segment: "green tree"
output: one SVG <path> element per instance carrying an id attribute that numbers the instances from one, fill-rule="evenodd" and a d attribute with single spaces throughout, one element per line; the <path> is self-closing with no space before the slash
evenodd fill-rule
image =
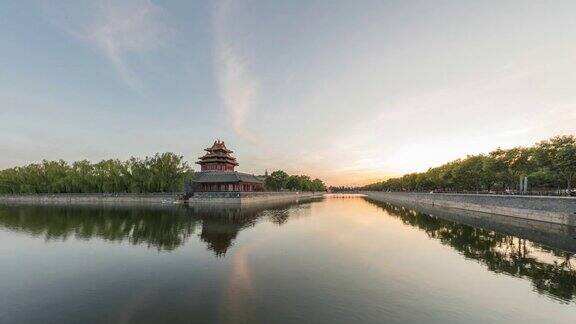
<path id="1" fill-rule="evenodd" d="M 325 191 L 326 189 L 326 187 L 323 181 L 317 178 L 313 180 L 311 184 L 311 190 L 314 191 Z"/>
<path id="2" fill-rule="evenodd" d="M 499 148 L 487 154 L 471 155 L 465 158 L 452 161 L 437 167 L 431 168 L 425 172 L 409 174 L 368 185 L 364 188 L 370 190 L 417 191 L 430 190 L 453 191 L 459 190 L 490 191 L 494 189 L 502 190 L 516 188 L 520 179 L 524 177 L 529 177 L 530 187 L 535 187 L 541 189 L 554 189 L 561 181 L 570 191 L 576 178 L 576 136 L 569 135 L 567 136 L 558 136 L 541 142 L 531 147 L 517 147 L 506 150 Z"/>
<path id="3" fill-rule="evenodd" d="M 566 187 L 569 191 L 576 176 L 576 137 L 571 135 L 568 136 L 557 136 L 545 141 L 540 142 L 537 146 L 539 150 L 538 157 L 539 155 L 539 160 L 547 164 L 550 170 L 556 173 L 566 181 Z"/>
<path id="4" fill-rule="evenodd" d="M 289 175 L 285 172 L 281 170 L 278 170 L 273 172 L 266 178 L 265 185 L 268 191 L 269 190 L 276 191 L 281 190 L 286 188 L 286 186 L 288 179 Z"/>

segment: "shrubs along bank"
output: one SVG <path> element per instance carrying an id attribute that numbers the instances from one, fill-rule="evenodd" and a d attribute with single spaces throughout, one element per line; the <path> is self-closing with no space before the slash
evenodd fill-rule
<path id="1" fill-rule="evenodd" d="M 407 174 L 401 177 L 393 178 L 366 186 L 364 190 L 417 191 L 492 191 L 496 192 L 519 189 L 520 179 L 528 178 L 529 189 L 537 191 L 544 191 L 564 189 L 566 192 L 570 192 L 576 180 L 576 137 L 572 135 L 554 137 L 540 142 L 530 147 L 517 147 L 510 149 L 497 149 L 487 154 L 472 155 L 432 168 L 425 172 Z"/>
<path id="2" fill-rule="evenodd" d="M 46 161 L 0 171 L 0 194 L 68 193 L 149 193 L 181 191 L 185 180 L 193 177 L 193 170 L 181 156 L 171 153 L 158 153 L 151 157 L 139 158 L 132 157 L 125 161 L 115 159 L 105 160 L 95 163 L 85 160 L 68 163 L 62 160 L 56 161 Z"/>

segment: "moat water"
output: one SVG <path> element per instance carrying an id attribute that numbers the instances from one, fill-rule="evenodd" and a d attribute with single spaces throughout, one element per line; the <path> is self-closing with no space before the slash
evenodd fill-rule
<path id="1" fill-rule="evenodd" d="M 369 201 L 361 197 L 336 197 L 316 201 L 271 207 L 233 208 L 166 206 L 148 207 L 66 207 L 0 206 L 0 323 L 522 323 L 574 323 L 576 318 L 576 258 L 573 250 L 544 245 L 537 237 L 533 240 L 480 227 L 473 227 L 404 208 Z M 559 231 L 571 235 L 573 229 Z"/>

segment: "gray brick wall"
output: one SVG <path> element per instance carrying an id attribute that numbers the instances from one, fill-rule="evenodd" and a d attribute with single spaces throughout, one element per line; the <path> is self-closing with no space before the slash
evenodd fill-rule
<path id="1" fill-rule="evenodd" d="M 363 192 L 370 198 L 379 201 L 395 203 L 416 203 L 444 207 L 463 209 L 495 214 L 568 225 L 576 225 L 576 198 L 570 197 L 555 197 L 521 196 L 487 195 L 465 194 L 442 194 L 390 192 Z"/>

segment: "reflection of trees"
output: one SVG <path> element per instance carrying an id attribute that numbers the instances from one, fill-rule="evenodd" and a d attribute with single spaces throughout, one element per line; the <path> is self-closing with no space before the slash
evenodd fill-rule
<path id="1" fill-rule="evenodd" d="M 268 216 L 270 220 L 274 223 L 278 225 L 282 225 L 286 223 L 288 219 L 290 214 L 288 210 L 286 209 L 280 209 L 278 210 L 274 210 L 269 212 Z"/>
<path id="2" fill-rule="evenodd" d="M 370 201 L 374 204 L 385 210 L 388 214 L 400 218 L 403 223 L 421 229 L 426 232 L 428 236 L 454 248 L 467 258 L 476 260 L 487 266 L 490 271 L 506 274 L 531 280 L 535 290 L 542 294 L 548 295 L 566 302 L 576 300 L 576 263 L 574 254 L 543 246 L 525 239 L 488 230 L 469 226 L 449 221 L 418 212 L 414 210 L 383 203 Z"/>
<path id="3" fill-rule="evenodd" d="M 135 245 L 146 244 L 150 247 L 155 247 L 159 250 L 172 250 L 181 245 L 193 234 L 198 219 L 187 217 L 181 208 L 145 208 L 83 207 L 61 206 L 19 206 L 0 208 L 0 225 L 10 230 L 27 233 L 33 236 L 43 237 L 47 240 L 66 240 L 70 238 L 83 239 L 99 238 L 111 241 L 126 241 Z"/>
<path id="4" fill-rule="evenodd" d="M 0 206 L 0 226 L 12 231 L 25 233 L 37 237 L 43 237 L 47 240 L 87 239 L 98 238 L 110 241 L 127 242 L 136 245 L 144 244 L 159 250 L 173 250 L 182 245 L 200 228 L 199 238 L 207 244 L 207 248 L 220 257 L 225 254 L 241 230 L 253 226 L 261 219 L 268 219 L 280 225 L 286 222 L 293 204 L 280 204 L 282 205 L 236 206 L 132 206 L 128 207 L 114 206 Z"/>

